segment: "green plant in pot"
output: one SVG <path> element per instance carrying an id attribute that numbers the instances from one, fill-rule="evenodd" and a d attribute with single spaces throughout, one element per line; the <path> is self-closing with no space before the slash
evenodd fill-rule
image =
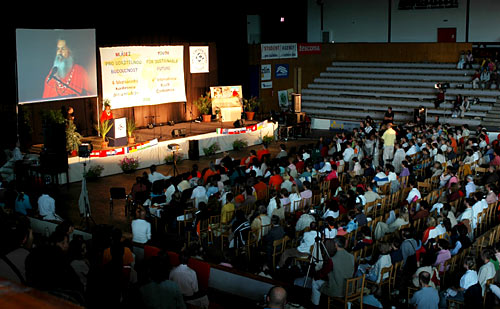
<path id="1" fill-rule="evenodd" d="M 136 129 L 136 124 L 134 119 L 132 118 L 127 118 L 127 129 L 128 143 L 130 144 L 134 144 L 135 142 L 135 137 L 134 133 Z"/>
<path id="2" fill-rule="evenodd" d="M 263 136 L 262 140 L 263 144 L 268 145 L 272 142 L 274 141 L 274 136 L 270 135 L 265 135 L 267 136 Z"/>
<path id="3" fill-rule="evenodd" d="M 211 113 L 212 101 L 211 97 L 210 92 L 206 92 L 205 94 L 200 96 L 197 100 L 194 101 L 194 105 L 198 108 L 198 110 L 202 116 L 204 122 L 210 122 L 211 120 Z"/>
<path id="4" fill-rule="evenodd" d="M 104 168 L 102 165 L 91 165 L 87 171 L 86 172 L 84 176 L 87 180 L 95 180 L 100 177 Z"/>
<path id="5" fill-rule="evenodd" d="M 236 151 L 238 151 L 248 146 L 248 142 L 245 140 L 238 139 L 233 142 L 233 149 Z"/>
<path id="6" fill-rule="evenodd" d="M 109 120 L 105 120 L 107 121 L 99 121 L 99 122 L 96 126 L 97 131 L 98 131 L 101 136 L 102 140 L 101 146 L 104 148 L 108 147 L 108 143 L 109 143 L 106 136 L 109 132 L 113 126 L 113 122 Z"/>
<path id="7" fill-rule="evenodd" d="M 77 132 L 76 131 L 76 127 L 72 120 L 68 120 L 66 126 L 66 150 L 74 155 L 75 155 L 75 153 L 78 149 L 79 145 L 81 145 L 81 141 L 82 135 Z"/>
<path id="8" fill-rule="evenodd" d="M 254 96 L 248 99 L 243 99 L 243 104 L 245 111 L 247 119 L 248 120 L 252 120 L 254 119 L 255 111 L 260 105 L 260 99 Z"/>
<path id="9" fill-rule="evenodd" d="M 181 158 L 180 158 L 178 154 L 176 154 L 172 153 L 172 154 L 167 155 L 164 160 L 164 162 L 168 165 L 170 165 L 174 163 L 174 159 L 176 163 L 180 161 Z"/>
<path id="10" fill-rule="evenodd" d="M 218 143 L 214 143 L 207 148 L 203 148 L 203 149 L 205 156 L 208 156 L 213 155 L 218 151 L 220 150 L 220 147 Z"/>

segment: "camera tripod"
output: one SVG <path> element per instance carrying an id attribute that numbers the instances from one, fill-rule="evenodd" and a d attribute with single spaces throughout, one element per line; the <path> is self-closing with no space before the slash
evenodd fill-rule
<path id="1" fill-rule="evenodd" d="M 86 182 L 86 162 L 84 162 L 83 165 L 83 175 L 81 188 L 81 192 L 79 200 L 79 207 L 83 202 L 84 206 L 83 209 L 83 213 L 81 213 L 82 218 L 80 222 L 80 226 L 81 225 L 85 223 L 85 230 L 90 230 L 90 220 L 92 221 L 95 226 L 97 224 L 96 223 L 92 216 L 90 211 L 89 200 Z"/>
<path id="2" fill-rule="evenodd" d="M 315 265 L 315 264 L 323 259 L 320 255 L 322 250 L 320 249 L 323 249 L 329 259 L 330 257 L 326 248 L 326 247 L 322 241 L 321 242 L 320 232 L 316 231 L 317 233 L 313 247 L 310 259 L 308 264 L 308 268 L 306 274 L 303 287 L 305 288 L 306 286 L 308 277 L 311 270 L 311 266 Z"/>

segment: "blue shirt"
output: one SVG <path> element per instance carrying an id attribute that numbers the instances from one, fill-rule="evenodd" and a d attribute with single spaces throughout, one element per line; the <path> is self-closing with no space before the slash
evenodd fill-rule
<path id="1" fill-rule="evenodd" d="M 24 196 L 23 194 L 24 199 L 21 199 L 18 197 L 15 202 L 15 211 L 24 215 L 27 215 L 27 209 L 32 209 L 28 194 L 27 196 L 25 193 Z"/>
<path id="2" fill-rule="evenodd" d="M 418 309 L 419 308 L 427 308 L 431 309 L 434 308 L 438 309 L 439 307 L 439 299 L 440 301 L 439 295 L 437 290 L 431 287 L 424 287 L 419 290 L 419 291 L 415 292 L 413 296 L 410 301 L 411 306 L 412 305 L 416 305 Z"/>

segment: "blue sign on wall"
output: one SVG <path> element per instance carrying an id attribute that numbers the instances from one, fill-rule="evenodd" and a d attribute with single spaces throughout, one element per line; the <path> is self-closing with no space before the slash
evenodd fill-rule
<path id="1" fill-rule="evenodd" d="M 289 76 L 289 64 L 279 64 L 275 65 L 275 78 L 288 78 Z"/>

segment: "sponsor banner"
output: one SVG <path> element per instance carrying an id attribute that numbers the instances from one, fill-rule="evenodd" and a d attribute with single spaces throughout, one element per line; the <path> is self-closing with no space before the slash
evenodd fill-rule
<path id="1" fill-rule="evenodd" d="M 262 64 L 261 67 L 261 81 L 266 81 L 271 80 L 271 64 Z"/>
<path id="2" fill-rule="evenodd" d="M 271 44 L 261 44 L 261 60 L 272 59 L 277 59 L 296 58 L 298 57 L 297 50 L 297 43 L 275 43 Z"/>
<path id="3" fill-rule="evenodd" d="M 267 126 L 267 120 L 264 121 L 250 126 L 248 126 L 240 128 L 220 128 L 216 129 L 216 134 L 227 135 L 240 134 L 252 132 L 263 129 L 263 128 Z"/>
<path id="4" fill-rule="evenodd" d="M 299 55 L 306 54 L 321 54 L 321 44 L 319 43 L 302 43 L 298 44 L 298 53 Z"/>
<path id="5" fill-rule="evenodd" d="M 158 144 L 158 139 L 154 139 L 152 140 L 141 143 L 128 147 L 123 147 L 114 149 L 93 151 L 91 152 L 90 157 L 105 157 L 117 155 L 124 155 L 130 153 L 136 152 L 142 150 L 152 147 Z"/>
<path id="6" fill-rule="evenodd" d="M 209 46 L 189 46 L 190 58 L 190 73 L 209 73 Z"/>
<path id="7" fill-rule="evenodd" d="M 273 87 L 272 81 L 263 81 L 265 82 L 261 82 L 261 89 L 272 89 Z"/>
<path id="8" fill-rule="evenodd" d="M 275 77 L 278 78 L 288 78 L 289 76 L 289 64 L 277 64 L 275 67 Z"/>
<path id="9" fill-rule="evenodd" d="M 183 46 L 126 46 L 118 47 L 100 48 L 103 99 L 110 99 L 112 109 L 176 102 L 186 102 L 186 96 L 184 76 Z"/>

